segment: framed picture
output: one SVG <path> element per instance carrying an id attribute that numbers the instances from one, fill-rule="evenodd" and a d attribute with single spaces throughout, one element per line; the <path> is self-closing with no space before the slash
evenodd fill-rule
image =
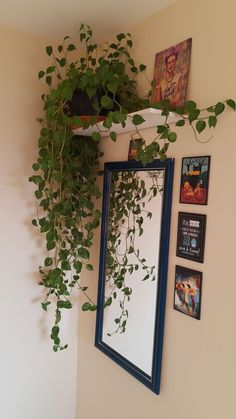
<path id="1" fill-rule="evenodd" d="M 192 41 L 192 37 L 179 43 L 156 54 L 155 58 L 154 75 L 154 81 L 152 95 L 152 102 L 159 102 L 163 100 L 169 100 L 171 107 L 179 107 L 184 106 L 186 95 L 190 58 Z"/>
<path id="2" fill-rule="evenodd" d="M 177 246 L 176 255 L 180 257 L 192 260 L 198 262 L 203 263 L 204 259 L 205 234 L 206 224 L 206 215 L 193 213 L 179 212 L 178 221 L 177 242 Z"/>
<path id="3" fill-rule="evenodd" d="M 143 142 L 143 139 L 139 138 L 135 138 L 137 139 L 131 139 L 129 145 L 128 160 L 135 160 L 135 158 L 137 154 L 137 148 L 141 146 Z"/>
<path id="4" fill-rule="evenodd" d="M 202 280 L 202 272 L 176 265 L 175 278 L 174 301 L 174 309 L 194 318 L 200 320 L 201 306 Z"/>
<path id="5" fill-rule="evenodd" d="M 210 168 L 210 156 L 199 156 L 197 157 L 184 157 L 182 160 L 181 181 L 180 188 L 180 203 L 196 204 L 201 205 L 206 205 L 208 201 L 209 174 Z"/>

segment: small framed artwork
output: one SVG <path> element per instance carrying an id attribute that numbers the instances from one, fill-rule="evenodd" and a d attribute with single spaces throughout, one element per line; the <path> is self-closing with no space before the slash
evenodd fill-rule
<path id="1" fill-rule="evenodd" d="M 134 139 L 132 138 L 130 141 L 129 145 L 128 160 L 135 160 L 135 159 L 137 155 L 137 149 L 143 144 L 143 140 L 142 138 L 138 138 Z"/>
<path id="2" fill-rule="evenodd" d="M 192 260 L 198 262 L 203 263 L 204 259 L 205 234 L 206 224 L 206 215 L 193 213 L 179 212 L 178 221 L 177 242 L 177 246 L 176 255 L 180 257 Z"/>
<path id="3" fill-rule="evenodd" d="M 202 272 L 176 265 L 175 278 L 174 303 L 174 309 L 194 318 L 200 320 L 201 308 L 202 281 Z"/>
<path id="4" fill-rule="evenodd" d="M 197 157 L 184 157 L 182 160 L 181 181 L 180 190 L 180 203 L 194 204 L 203 205 L 207 205 L 208 199 L 209 176 L 210 166 L 210 156 L 199 156 Z"/>
<path id="5" fill-rule="evenodd" d="M 186 95 L 190 58 L 192 41 L 192 37 L 179 43 L 156 54 L 155 58 L 154 75 L 152 97 L 152 102 L 159 102 L 165 100 L 169 101 L 171 107 L 180 107 L 184 106 Z"/>

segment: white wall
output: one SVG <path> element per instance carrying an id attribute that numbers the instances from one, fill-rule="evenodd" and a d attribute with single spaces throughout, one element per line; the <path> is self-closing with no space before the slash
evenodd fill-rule
<path id="1" fill-rule="evenodd" d="M 36 156 L 39 127 L 35 119 L 41 115 L 41 102 L 42 86 L 37 78 L 38 71 L 46 66 L 46 56 L 44 49 L 48 41 L 8 29 L 0 26 L 0 49 L 1 53 L 0 86 L 1 97 L 0 104 L 0 139 L 1 147 L 0 160 L 1 186 L 0 229 L 1 233 L 0 318 L 0 415 L 1 419 L 73 419 L 75 414 L 75 394 L 77 351 L 77 309 L 72 313 L 68 313 L 63 325 L 64 338 L 70 346 L 66 352 L 54 354 L 49 337 L 51 318 L 42 311 L 40 304 L 40 289 L 38 285 L 37 267 L 41 262 L 43 257 L 39 235 L 31 227 L 31 219 L 35 214 L 33 198 L 33 187 L 28 182 L 28 177 L 32 174 L 31 166 Z"/>
<path id="2" fill-rule="evenodd" d="M 161 390 L 161 395 L 157 397 L 103 354 L 93 347 L 94 335 L 94 319 L 93 315 L 81 316 L 79 332 L 80 338 L 78 372 L 78 419 L 109 418 L 142 419 L 148 417 L 157 417 L 163 419 L 235 419 L 235 374 L 236 370 L 235 351 L 236 346 L 235 329 L 235 250 L 236 225 L 235 220 L 236 200 L 234 189 L 236 144 L 235 140 L 236 114 L 228 110 L 220 119 L 212 140 L 206 144 L 200 144 L 196 142 L 190 129 L 180 130 L 177 143 L 171 146 L 170 156 L 176 158 L 170 249 L 170 253 Z M 228 97 L 236 98 L 235 79 L 236 70 L 235 45 L 235 26 L 236 4 L 234 0 L 227 0 L 223 2 L 212 0 L 178 0 L 175 4 L 130 30 L 134 35 L 136 58 L 141 62 L 148 63 L 150 78 L 153 71 L 154 57 L 157 52 L 189 37 L 193 38 L 188 97 L 197 101 L 203 108 Z M 209 203 L 206 207 L 178 204 L 181 164 L 181 158 L 188 155 L 212 155 L 209 199 Z M 180 210 L 207 214 L 207 223 L 205 257 L 204 265 L 176 257 L 177 215 Z M 173 310 L 174 274 L 176 264 L 203 271 L 202 318 L 198 321 Z M 106 161 L 127 160 L 129 135 L 122 135 L 114 146 L 107 138 L 102 141 Z M 146 139 L 150 139 L 154 132 L 149 130 L 145 132 Z M 94 294 L 96 291 L 97 275 L 94 271 Z M 99 257 L 97 248 L 94 257 Z M 140 90 L 145 90 L 145 82 Z M 203 140 L 208 136 L 203 133 Z"/>

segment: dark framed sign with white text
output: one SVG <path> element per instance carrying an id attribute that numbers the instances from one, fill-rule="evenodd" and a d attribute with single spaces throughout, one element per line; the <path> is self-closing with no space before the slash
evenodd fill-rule
<path id="1" fill-rule="evenodd" d="M 176 255 L 183 258 L 192 260 L 198 262 L 203 263 L 204 259 L 205 236 L 206 224 L 206 215 L 202 214 L 191 213 L 183 212 L 179 212 L 178 221 L 177 244 Z"/>

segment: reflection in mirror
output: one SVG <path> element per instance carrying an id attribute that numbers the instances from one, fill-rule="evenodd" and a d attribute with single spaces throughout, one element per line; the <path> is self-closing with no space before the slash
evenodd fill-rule
<path id="1" fill-rule="evenodd" d="M 100 266 L 96 336 L 96 346 L 154 391 L 159 394 L 165 299 L 171 200 L 173 169 L 173 160 L 169 159 L 163 162 L 157 161 L 144 167 L 139 163 L 132 161 L 105 164 L 103 212 Z"/>

